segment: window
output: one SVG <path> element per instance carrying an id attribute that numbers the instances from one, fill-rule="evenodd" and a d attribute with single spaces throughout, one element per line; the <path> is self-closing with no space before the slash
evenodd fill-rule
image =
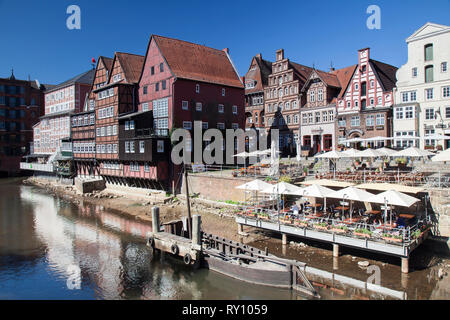
<path id="1" fill-rule="evenodd" d="M 143 89 L 143 94 L 147 94 L 148 92 L 148 86 L 144 86 Z"/>
<path id="2" fill-rule="evenodd" d="M 130 153 L 134 153 L 135 152 L 134 141 L 130 141 L 129 143 L 130 147 Z"/>
<path id="3" fill-rule="evenodd" d="M 366 96 L 367 94 L 367 86 L 366 82 L 362 82 L 361 85 L 361 96 Z"/>
<path id="4" fill-rule="evenodd" d="M 154 66 L 152 66 L 151 69 L 151 75 L 154 75 Z"/>
<path id="5" fill-rule="evenodd" d="M 450 107 L 446 107 L 445 110 L 445 116 L 448 120 L 450 117 Z"/>
<path id="6" fill-rule="evenodd" d="M 435 108 L 428 108 L 426 109 L 425 110 L 425 119 L 428 120 L 434 120 L 436 119 L 436 115 L 434 109 Z"/>
<path id="7" fill-rule="evenodd" d="M 376 81 L 372 80 L 370 82 L 370 87 L 373 88 L 375 87 L 375 82 Z"/>
<path id="8" fill-rule="evenodd" d="M 188 130 L 192 129 L 192 123 L 189 121 L 183 121 L 183 127 L 184 129 L 188 129 Z"/>
<path id="9" fill-rule="evenodd" d="M 447 72 L 447 62 L 442 62 L 441 65 L 441 72 Z"/>
<path id="10" fill-rule="evenodd" d="M 163 153 L 164 151 L 164 141 L 162 140 L 158 140 L 157 143 L 157 152 L 159 153 Z"/>
<path id="11" fill-rule="evenodd" d="M 222 96 L 225 96 L 226 91 L 225 88 L 222 88 Z"/>
<path id="12" fill-rule="evenodd" d="M 405 117 L 406 119 L 410 119 L 414 118 L 414 110 L 412 106 L 408 106 L 410 107 L 405 107 Z"/>
<path id="13" fill-rule="evenodd" d="M 385 118 L 384 114 L 377 114 L 376 117 L 376 125 L 379 126 L 384 126 L 385 122 Z"/>
<path id="14" fill-rule="evenodd" d="M 188 101 L 182 101 L 182 110 L 188 110 L 189 105 Z"/>
<path id="15" fill-rule="evenodd" d="M 425 81 L 426 83 L 433 82 L 433 66 L 431 65 L 425 67 Z"/>
<path id="16" fill-rule="evenodd" d="M 135 129 L 135 125 L 134 120 L 130 120 L 129 124 L 129 128 L 130 130 L 134 130 Z"/>
<path id="17" fill-rule="evenodd" d="M 117 135 L 117 125 L 112 126 L 113 130 L 112 128 L 112 135 Z"/>
<path id="18" fill-rule="evenodd" d="M 429 88 L 431 89 L 425 89 L 426 97 L 427 100 L 429 100 L 433 99 L 433 88 Z"/>
<path id="19" fill-rule="evenodd" d="M 202 103 L 198 102 L 196 104 L 196 111 L 202 111 Z"/>
<path id="20" fill-rule="evenodd" d="M 129 123 L 129 121 L 125 121 L 125 130 L 130 130 Z"/>
<path id="21" fill-rule="evenodd" d="M 409 92 L 403 92 L 402 95 L 402 102 L 408 102 Z"/>
<path id="22" fill-rule="evenodd" d="M 225 129 L 225 124 L 223 123 L 217 123 L 217 128 L 221 130 Z"/>
<path id="23" fill-rule="evenodd" d="M 445 99 L 446 98 L 450 97 L 450 86 L 445 86 L 447 87 L 443 87 L 442 95 Z"/>
<path id="24" fill-rule="evenodd" d="M 196 84 L 196 93 L 200 93 L 200 85 L 198 84 Z"/>
<path id="25" fill-rule="evenodd" d="M 144 172 L 150 172 L 150 167 L 148 163 L 145 163 L 144 166 Z"/>
<path id="26" fill-rule="evenodd" d="M 364 73 L 366 72 L 367 66 L 366 65 L 362 65 L 362 67 L 361 72 Z"/>
<path id="27" fill-rule="evenodd" d="M 159 82 L 157 83 L 155 83 L 155 91 L 158 92 L 159 90 Z"/>
<path id="28" fill-rule="evenodd" d="M 415 68 L 412 68 L 412 76 L 413 78 L 417 77 L 417 67 L 413 67 Z"/>
<path id="29" fill-rule="evenodd" d="M 236 123 L 232 123 L 232 129 L 236 130 L 237 129 L 239 128 L 238 124 Z"/>
<path id="30" fill-rule="evenodd" d="M 220 104 L 218 106 L 218 112 L 220 113 L 224 113 L 224 105 Z"/>
<path id="31" fill-rule="evenodd" d="M 411 91 L 410 94 L 410 100 L 412 101 L 416 101 L 417 97 L 417 95 L 416 91 Z"/>
<path id="32" fill-rule="evenodd" d="M 318 101 L 323 101 L 323 89 L 319 89 L 318 92 Z"/>
<path id="33" fill-rule="evenodd" d="M 375 115 L 368 115 L 366 119 L 366 126 L 374 126 L 375 121 L 374 116 Z"/>
<path id="34" fill-rule="evenodd" d="M 359 84 L 357 83 L 354 84 L 354 89 L 355 91 L 359 90 Z"/>
<path id="35" fill-rule="evenodd" d="M 139 149 L 140 153 L 144 153 L 145 151 L 145 142 L 143 141 L 139 141 Z"/>
<path id="36" fill-rule="evenodd" d="M 424 51 L 425 61 L 429 61 L 433 60 L 433 44 L 427 44 L 426 46 L 425 44 Z"/>
<path id="37" fill-rule="evenodd" d="M 398 120 L 400 120 L 404 118 L 404 108 L 402 107 L 398 107 L 397 109 L 396 107 L 395 114 L 395 118 Z"/>
<path id="38" fill-rule="evenodd" d="M 316 112 L 315 115 L 315 123 L 320 123 L 321 121 L 321 114 L 320 112 Z"/>
<path id="39" fill-rule="evenodd" d="M 147 103 L 143 103 L 142 107 L 142 111 L 144 112 L 149 110 L 149 104 Z"/>
<path id="40" fill-rule="evenodd" d="M 428 145 L 435 146 L 436 142 L 436 140 L 432 139 L 425 139 L 425 145 Z M 429 130 L 425 130 L 425 135 L 428 136 L 426 135 L 431 135 L 435 134 L 435 130 L 433 129 Z"/>
<path id="41" fill-rule="evenodd" d="M 323 111 L 322 114 L 322 122 L 328 122 L 328 111 Z"/>
<path id="42" fill-rule="evenodd" d="M 352 127 L 356 127 L 360 126 L 360 117 L 358 116 L 353 116 L 351 119 L 351 125 Z"/>
<path id="43" fill-rule="evenodd" d="M 237 106 L 233 105 L 232 108 L 232 113 L 234 114 L 238 114 L 238 110 Z"/>
<path id="44" fill-rule="evenodd" d="M 164 72 L 164 64 L 162 63 L 160 63 L 160 72 Z"/>
<path id="45" fill-rule="evenodd" d="M 164 80 L 161 82 L 162 88 L 162 90 L 165 90 L 166 88 L 166 80 Z"/>
<path id="46" fill-rule="evenodd" d="M 302 124 L 308 124 L 308 115 L 305 113 L 303 113 L 302 116 Z"/>
<path id="47" fill-rule="evenodd" d="M 310 93 L 310 102 L 315 102 L 315 90 L 312 90 Z"/>
<path id="48" fill-rule="evenodd" d="M 202 122 L 202 129 L 208 129 L 208 122 Z"/>

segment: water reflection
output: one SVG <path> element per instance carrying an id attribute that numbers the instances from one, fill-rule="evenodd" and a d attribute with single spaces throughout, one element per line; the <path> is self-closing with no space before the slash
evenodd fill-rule
<path id="1" fill-rule="evenodd" d="M 101 207 L 82 203 L 77 206 L 66 200 L 48 194 L 38 188 L 13 184 L 0 184 L 1 231 L 0 254 L 0 299 L 33 299 L 289 299 L 298 297 L 289 291 L 244 284 L 238 281 L 207 270 L 194 271 L 180 262 L 164 254 L 154 255 L 145 247 L 145 238 L 151 230 L 151 225 L 104 211 Z M 67 286 L 67 282 L 71 275 L 73 265 L 81 269 L 81 290 L 70 290 Z"/>

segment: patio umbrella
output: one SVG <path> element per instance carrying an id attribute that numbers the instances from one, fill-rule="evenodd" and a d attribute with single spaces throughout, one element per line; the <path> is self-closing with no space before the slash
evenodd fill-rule
<path id="1" fill-rule="evenodd" d="M 450 149 L 448 149 L 439 153 L 435 156 L 431 158 L 431 161 L 436 162 L 441 162 L 450 161 Z"/>
<path id="2" fill-rule="evenodd" d="M 373 194 L 358 188 L 354 187 L 347 187 L 347 188 L 339 190 L 340 191 L 335 191 L 330 195 L 329 196 L 330 198 L 341 199 L 346 199 L 351 201 L 350 214 L 350 221 L 352 218 L 352 205 L 353 201 L 368 202 L 368 201 L 373 195 Z"/>
<path id="3" fill-rule="evenodd" d="M 397 151 L 394 150 L 389 148 L 383 147 L 375 150 L 381 153 L 385 155 L 383 156 L 388 156 L 388 157 L 393 155 L 393 154 L 397 152 Z"/>
<path id="4" fill-rule="evenodd" d="M 263 181 L 257 179 L 252 181 L 236 187 L 236 189 L 246 190 L 251 191 L 255 191 L 256 193 L 256 197 L 257 199 L 258 192 L 270 187 L 272 187 L 272 185 Z"/>
<path id="5" fill-rule="evenodd" d="M 344 158 L 350 158 L 359 157 L 359 154 L 362 152 L 353 148 L 350 148 L 350 149 L 343 151 L 340 152 L 341 157 Z"/>
<path id="6" fill-rule="evenodd" d="M 331 151 L 315 156 L 315 158 L 328 159 L 337 159 L 342 158 L 341 154 L 338 152 L 334 150 L 332 151 Z"/>
<path id="7" fill-rule="evenodd" d="M 378 151 L 374 149 L 367 149 L 363 151 L 362 150 L 359 154 L 359 157 L 368 158 L 373 158 L 385 156 L 384 155 L 383 153 Z"/>
<path id="8" fill-rule="evenodd" d="M 335 191 L 333 190 L 328 188 L 320 185 L 314 184 L 302 189 L 301 194 L 304 197 L 309 196 L 307 197 L 322 198 L 324 199 L 324 213 L 326 213 L 326 199 L 328 195 L 333 193 Z M 315 209 L 315 214 L 316 212 L 316 207 Z"/>
<path id="9" fill-rule="evenodd" d="M 434 155 L 434 154 L 428 151 L 419 149 L 419 148 L 414 147 L 410 147 L 408 148 L 397 152 L 392 155 L 394 157 L 425 157 L 429 156 Z"/>
<path id="10" fill-rule="evenodd" d="M 393 190 L 389 190 L 374 196 L 369 199 L 368 202 L 383 204 L 385 205 L 385 222 L 386 224 L 387 212 L 387 205 L 397 206 L 410 207 L 417 202 L 421 201 L 420 200 L 400 192 Z M 392 222 L 392 212 L 391 214 L 391 224 Z"/>
<path id="11" fill-rule="evenodd" d="M 439 140 L 450 140 L 450 136 L 449 136 L 438 134 L 434 133 L 436 134 L 426 135 L 425 134 L 424 139 Z"/>
<path id="12" fill-rule="evenodd" d="M 301 184 L 306 185 L 318 185 L 328 187 L 339 187 L 343 188 L 351 186 L 354 186 L 354 184 L 349 182 L 345 182 L 336 180 L 322 179 L 318 179 L 314 180 L 310 180 L 301 182 Z"/>
<path id="13" fill-rule="evenodd" d="M 281 182 L 275 185 L 270 185 L 270 184 L 265 188 L 259 191 L 263 192 L 261 193 L 274 194 L 295 195 L 301 195 L 303 189 L 295 185 L 284 182 Z"/>
<path id="14" fill-rule="evenodd" d="M 343 143 L 353 143 L 362 142 L 365 140 L 361 138 L 354 138 L 352 139 L 344 140 Z"/>

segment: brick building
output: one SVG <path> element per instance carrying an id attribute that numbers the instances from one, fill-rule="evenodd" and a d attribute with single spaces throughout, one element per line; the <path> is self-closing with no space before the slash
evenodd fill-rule
<path id="1" fill-rule="evenodd" d="M 345 90 L 357 66 L 351 66 L 346 68 L 337 70 L 332 69 L 328 72 L 317 70 L 313 70 L 310 75 L 308 80 L 301 90 L 301 95 L 306 97 L 306 103 L 300 107 L 300 117 L 301 121 L 300 130 L 301 135 L 300 140 L 303 148 L 308 154 L 313 155 L 321 151 L 329 151 L 336 148 L 336 124 L 335 120 L 336 110 L 336 100 L 340 93 Z"/>
<path id="2" fill-rule="evenodd" d="M 113 61 L 111 58 L 100 56 L 98 60 L 93 81 L 91 85 L 91 89 L 86 98 L 83 109 L 78 113 L 71 114 L 71 135 L 73 146 L 73 154 L 74 164 L 77 175 L 81 177 L 92 176 L 99 176 L 100 172 L 96 158 L 95 112 L 96 114 L 95 106 L 96 94 L 92 91 L 103 87 L 107 84 Z"/>
<path id="3" fill-rule="evenodd" d="M 254 128 L 258 130 L 265 128 L 264 105 L 264 91 L 268 84 L 268 78 L 272 71 L 272 62 L 263 59 L 261 54 L 256 54 L 252 59 L 249 69 L 244 77 L 245 81 L 245 104 L 246 126 L 247 129 Z"/>
<path id="4" fill-rule="evenodd" d="M 337 100 L 337 111 L 338 115 L 337 126 L 337 143 L 342 145 L 345 140 L 356 138 L 365 139 L 379 137 L 391 138 L 393 133 L 392 126 L 393 87 L 395 87 L 396 79 L 395 77 L 397 68 L 393 66 L 374 60 L 370 58 L 370 49 L 366 48 L 358 51 L 358 64 L 347 87 L 339 96 Z M 364 143 L 372 147 L 379 146 L 390 145 L 390 140 L 383 141 L 374 139 L 375 141 Z M 361 145 L 356 143 L 355 146 Z"/>
<path id="5" fill-rule="evenodd" d="M 296 142 L 300 135 L 299 124 L 300 126 L 300 107 L 306 103 L 306 96 L 301 96 L 301 90 L 308 79 L 313 69 L 309 67 L 292 62 L 284 56 L 284 50 L 281 49 L 276 51 L 276 61 L 272 63 L 272 72 L 268 79 L 268 84 L 265 90 L 265 126 L 268 133 L 272 129 L 279 129 L 280 149 L 284 156 L 296 154 Z"/>
<path id="6" fill-rule="evenodd" d="M 0 174 L 5 175 L 14 175 L 19 173 L 21 158 L 25 155 L 34 151 L 30 147 L 33 140 L 33 132 L 32 127 L 44 113 L 44 90 L 53 86 L 48 85 L 41 85 L 37 80 L 33 81 L 17 80 L 12 72 L 10 78 L 0 78 Z"/>

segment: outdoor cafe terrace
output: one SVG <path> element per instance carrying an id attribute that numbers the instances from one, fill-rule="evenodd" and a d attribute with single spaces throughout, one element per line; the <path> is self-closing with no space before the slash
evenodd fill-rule
<path id="1" fill-rule="evenodd" d="M 248 219 L 270 222 L 281 225 L 286 225 L 301 229 L 308 229 L 347 236 L 403 246 L 407 246 L 416 242 L 433 227 L 432 219 L 427 213 L 425 204 L 426 198 L 420 199 L 408 195 L 395 189 L 402 190 L 402 186 L 382 184 L 368 184 L 362 187 L 379 192 L 386 189 L 386 191 L 376 194 L 367 191 L 359 186 L 355 187 L 345 183 L 335 181 L 319 180 L 303 183 L 311 185 L 304 188 L 282 182 L 275 185 L 259 180 L 255 180 L 238 187 L 252 194 L 247 204 L 239 216 Z M 420 193 L 421 189 L 408 187 L 403 187 L 407 193 Z M 327 184 L 330 188 L 323 186 Z"/>

